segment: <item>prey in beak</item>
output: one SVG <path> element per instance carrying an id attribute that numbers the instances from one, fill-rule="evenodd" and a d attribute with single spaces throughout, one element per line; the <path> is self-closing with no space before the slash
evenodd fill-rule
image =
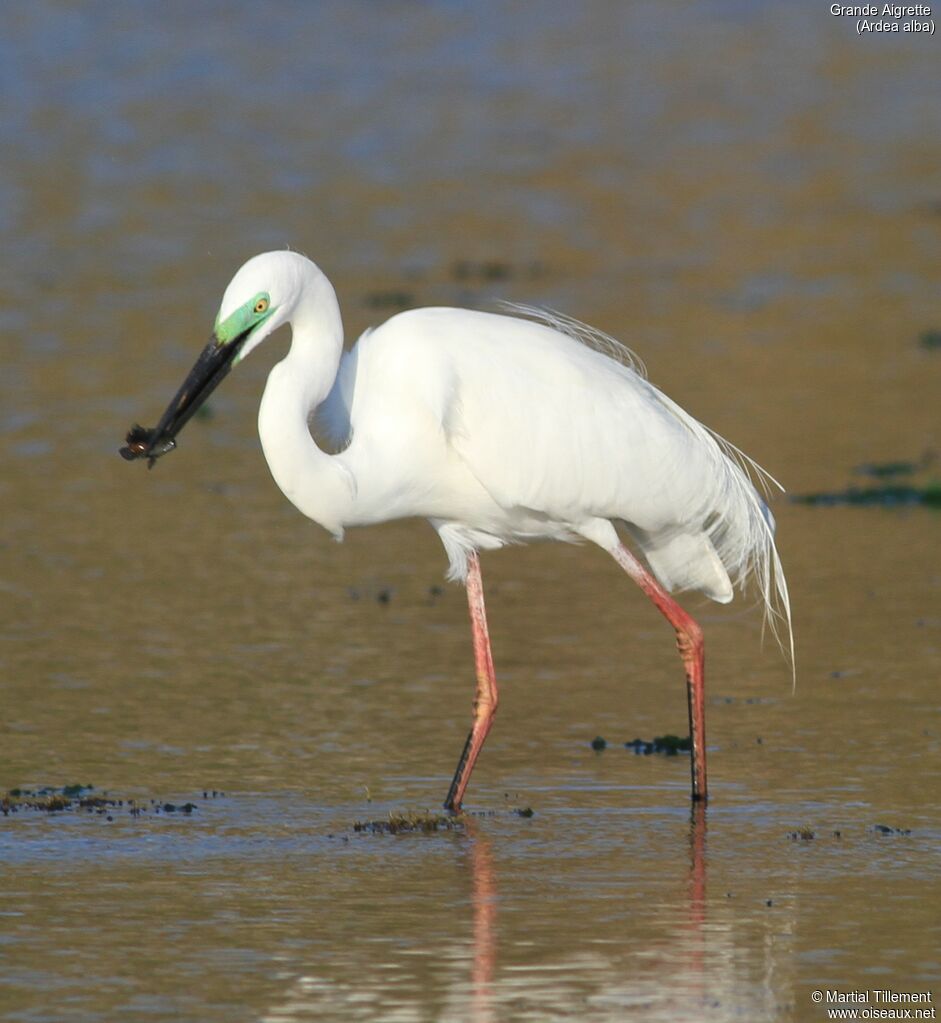
<path id="1" fill-rule="evenodd" d="M 176 436 L 228 373 L 238 352 L 247 336 L 247 332 L 243 336 L 227 344 L 220 342 L 214 334 L 154 429 L 148 429 L 136 424 L 126 435 L 126 445 L 120 449 L 121 456 L 128 460 L 146 458 L 151 469 L 156 460 L 176 447 Z"/>
<path id="2" fill-rule="evenodd" d="M 255 331 L 273 312 L 268 294 L 260 293 L 235 311 L 223 322 L 218 322 L 211 338 L 155 428 L 149 429 L 135 424 L 127 434 L 125 446 L 120 449 L 121 456 L 129 461 L 146 457 L 148 468 L 152 468 L 156 460 L 176 448 L 176 436 L 229 372 Z"/>

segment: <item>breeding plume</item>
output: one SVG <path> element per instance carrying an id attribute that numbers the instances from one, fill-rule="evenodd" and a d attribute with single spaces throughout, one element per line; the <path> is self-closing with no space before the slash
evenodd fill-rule
<path id="1" fill-rule="evenodd" d="M 787 588 L 773 540 L 773 518 L 752 482 L 770 480 L 757 465 L 712 433 L 647 381 L 629 352 L 610 338 L 565 318 L 518 306 L 512 316 L 450 308 L 425 308 L 404 312 L 362 335 L 350 352 L 344 352 L 341 316 L 334 289 L 315 263 L 292 251 L 256 255 L 239 270 L 225 292 L 212 337 L 155 429 L 132 428 L 121 455 L 153 461 L 174 448 L 178 432 L 231 368 L 285 323 L 293 327 L 290 353 L 270 371 L 257 421 L 263 450 L 276 484 L 299 510 L 341 540 L 346 528 L 414 516 L 426 517 L 438 533 L 449 560 L 449 577 L 466 584 L 477 678 L 472 725 L 444 806 L 459 811 L 471 772 L 494 719 L 498 696 L 486 619 L 479 552 L 531 540 L 590 541 L 610 553 L 673 626 L 687 677 L 693 800 L 707 799 L 703 637 L 698 625 L 669 594 L 677 590 L 699 591 L 721 604 L 732 600 L 734 587 L 753 579 L 770 618 L 782 617 L 791 635 Z M 307 425 L 315 412 L 338 449 L 334 455 L 318 448 Z M 645 561 L 630 552 L 621 535 L 631 538 Z"/>

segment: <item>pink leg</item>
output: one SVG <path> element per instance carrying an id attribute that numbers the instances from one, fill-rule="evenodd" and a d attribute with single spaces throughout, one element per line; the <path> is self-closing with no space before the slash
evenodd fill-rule
<path id="1" fill-rule="evenodd" d="M 498 704 L 498 691 L 494 671 L 486 618 L 481 574 L 478 555 L 474 552 L 470 557 L 466 585 L 473 636 L 477 683 L 473 723 L 444 804 L 445 808 L 454 812 L 459 812 L 467 785 L 477 758 L 492 724 Z"/>
<path id="2" fill-rule="evenodd" d="M 692 775 L 692 799 L 699 801 L 707 798 L 704 704 L 704 647 L 702 630 L 693 618 L 683 610 L 657 581 L 623 545 L 619 544 L 611 553 L 615 559 L 647 595 L 675 629 L 677 636 L 677 645 L 686 670 L 690 733 L 692 741 L 691 771 Z"/>

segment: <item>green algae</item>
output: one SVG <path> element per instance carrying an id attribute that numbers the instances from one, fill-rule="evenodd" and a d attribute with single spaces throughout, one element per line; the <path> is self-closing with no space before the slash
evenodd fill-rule
<path id="1" fill-rule="evenodd" d="M 388 818 L 382 820 L 358 821 L 353 824 L 353 831 L 375 834 L 432 833 L 436 832 L 463 831 L 465 827 L 465 819 L 463 814 L 449 814 L 409 811 L 390 811 Z"/>
<path id="2" fill-rule="evenodd" d="M 188 801 L 180 805 L 153 799 L 140 801 L 132 798 L 120 798 L 105 792 L 93 794 L 95 787 L 89 784 L 71 784 L 60 787 L 42 787 L 37 789 L 11 788 L 0 799 L 0 812 L 4 817 L 23 812 L 54 813 L 83 811 L 107 816 L 111 821 L 115 813 L 126 813 L 133 817 L 138 817 L 146 813 L 191 815 L 198 808 L 197 804 Z"/>

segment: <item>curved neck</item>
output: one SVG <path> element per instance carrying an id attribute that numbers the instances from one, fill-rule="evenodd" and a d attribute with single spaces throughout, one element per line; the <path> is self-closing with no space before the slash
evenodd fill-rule
<path id="1" fill-rule="evenodd" d="M 343 327 L 335 292 L 326 277 L 318 272 L 307 281 L 291 317 L 292 341 L 288 355 L 274 367 L 269 375 L 259 410 L 258 427 L 264 454 L 275 481 L 287 498 L 303 513 L 339 537 L 355 493 L 355 483 L 348 469 L 336 458 L 322 451 L 313 440 L 308 427 L 308 416 L 329 394 L 336 377 L 343 349 Z"/>

